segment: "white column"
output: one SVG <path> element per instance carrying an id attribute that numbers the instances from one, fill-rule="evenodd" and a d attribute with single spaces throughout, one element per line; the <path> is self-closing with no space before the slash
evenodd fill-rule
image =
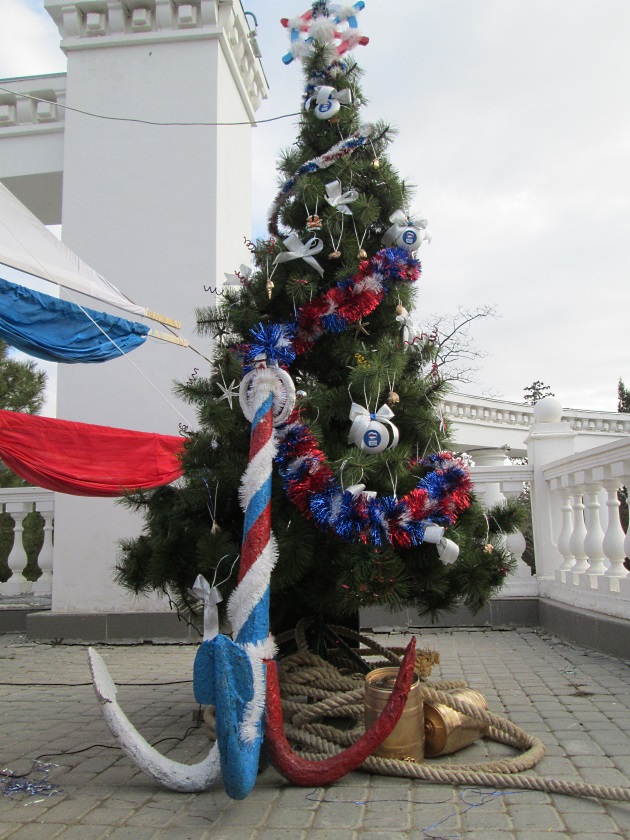
<path id="1" fill-rule="evenodd" d="M 47 502 L 38 502 L 36 508 L 44 520 L 44 538 L 38 559 L 38 565 L 42 573 L 38 580 L 33 583 L 33 594 L 51 594 L 52 590 L 53 556 L 53 530 L 54 508 L 54 499 Z"/>
<path id="2" fill-rule="evenodd" d="M 588 567 L 585 572 L 591 576 L 602 575 L 606 570 L 603 547 L 604 533 L 601 525 L 600 510 L 598 495 L 601 488 L 599 484 L 589 484 L 586 489 L 585 497 L 586 509 L 586 526 L 587 532 L 584 542 L 584 550 L 588 558 Z M 596 584 L 593 580 L 590 585 Z"/>
<path id="3" fill-rule="evenodd" d="M 23 544 L 23 521 L 32 508 L 31 504 L 23 502 L 8 502 L 5 506 L 6 512 L 10 514 L 14 521 L 14 542 L 8 558 L 8 565 L 13 574 L 2 587 L 2 595 L 17 595 L 31 592 L 32 584 L 22 575 L 27 563 L 27 556 Z"/>
<path id="4" fill-rule="evenodd" d="M 603 543 L 604 554 L 611 564 L 604 574 L 613 577 L 627 577 L 630 573 L 624 566 L 625 553 L 624 548 L 624 535 L 619 516 L 620 503 L 617 495 L 619 482 L 613 479 L 602 482 L 607 493 L 606 505 L 608 510 L 608 521 Z"/>
<path id="5" fill-rule="evenodd" d="M 565 489 L 559 492 L 562 503 L 561 507 L 562 523 L 561 531 L 558 537 L 557 547 L 565 561 L 559 569 L 563 573 L 568 571 L 575 565 L 575 557 L 572 552 L 570 546 L 570 539 L 573 529 L 573 512 L 572 503 L 573 499 L 570 491 Z"/>
<path id="6" fill-rule="evenodd" d="M 516 561 L 516 567 L 514 573 L 507 578 L 501 593 L 503 595 L 521 597 L 538 595 L 538 582 L 530 567 L 523 559 L 523 554 L 526 548 L 525 536 L 519 530 L 506 535 L 504 539 L 505 548 L 513 555 Z M 506 482 L 501 485 L 502 492 L 506 499 L 513 499 L 518 497 L 522 491 L 522 486 L 517 489 L 513 486 L 515 482 Z"/>
<path id="7" fill-rule="evenodd" d="M 574 453 L 576 433 L 571 430 L 569 423 L 562 421 L 562 405 L 555 397 L 545 397 L 534 406 L 534 419 L 526 441 L 528 449 L 528 461 L 534 472 L 531 488 L 532 512 L 537 575 L 540 581 L 550 581 L 554 579 L 556 570 L 560 568 L 565 559 L 559 550 L 554 538 L 555 534 L 560 533 L 561 517 L 559 506 L 543 475 L 544 466 L 554 460 Z"/>
<path id="8" fill-rule="evenodd" d="M 249 256 L 242 239 L 250 233 L 251 129 L 255 109 L 266 90 L 264 75 L 247 38 L 248 24 L 238 0 L 205 0 L 186 4 L 160 0 L 142 4 L 119 0 L 86 4 L 81 0 L 46 0 L 46 7 L 62 33 L 62 48 L 68 54 L 67 106 L 65 127 L 62 234 L 69 247 L 138 304 L 183 322 L 182 333 L 208 357 L 212 343 L 195 335 L 195 308 L 215 304 L 215 296 L 203 288 L 220 286 L 224 271 L 232 271 Z M 186 381 L 196 367 L 203 376 L 209 374 L 209 364 L 189 350 L 151 339 L 128 356 L 100 365 L 60 365 L 58 375 L 58 416 L 64 419 L 122 428 L 178 435 L 180 422 L 196 427 L 196 411 L 172 395 L 174 381 Z M 97 612 L 169 609 L 164 600 L 131 597 L 113 581 L 120 540 L 141 534 L 143 520 L 113 500 L 57 494 L 55 505 L 55 573 L 53 579 L 53 612 Z M 79 111 L 180 125 L 165 126 L 90 118 Z M 245 125 L 220 127 L 220 122 L 241 122 Z M 104 307 L 82 298 L 81 302 L 100 309 Z"/>
<path id="9" fill-rule="evenodd" d="M 569 542 L 569 549 L 575 558 L 575 562 L 571 569 L 573 576 L 574 584 L 578 579 L 578 575 L 585 572 L 588 568 L 588 557 L 585 550 L 585 541 L 587 534 L 584 515 L 585 508 L 581 494 L 576 490 L 577 494 L 573 498 L 573 530 Z"/>
<path id="10" fill-rule="evenodd" d="M 503 466 L 506 461 L 506 451 L 503 449 L 487 448 L 474 451 L 471 456 L 474 461 L 476 466 L 485 467 L 494 467 Z M 501 491 L 500 482 L 484 482 L 475 487 L 479 495 L 479 497 L 486 509 L 504 501 L 504 496 Z"/>

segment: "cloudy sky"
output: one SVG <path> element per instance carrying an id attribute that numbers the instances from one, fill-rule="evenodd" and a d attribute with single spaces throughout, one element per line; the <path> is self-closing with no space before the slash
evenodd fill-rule
<path id="1" fill-rule="evenodd" d="M 460 387 L 466 393 L 522 401 L 524 387 L 539 379 L 548 384 L 566 407 L 615 410 L 618 377 L 630 384 L 630 342 L 628 338 L 630 246 L 630 110 L 628 104 L 630 3 L 626 0 L 368 0 L 359 20 L 371 43 L 355 52 L 366 72 L 362 88 L 370 102 L 364 119 L 384 118 L 400 131 L 389 154 L 402 175 L 419 186 L 412 209 L 421 210 L 429 220 L 434 242 L 420 251 L 424 269 L 417 318 L 428 325 L 434 314 L 494 305 L 500 317 L 477 322 L 473 335 L 476 346 L 488 355 L 480 361 L 477 382 Z M 0 78 L 64 70 L 56 29 L 44 11 L 42 0 L 0 0 Z M 259 110 L 260 119 L 298 110 L 301 84 L 299 67 L 281 64 L 288 40 L 278 18 L 305 12 L 309 0 L 244 0 L 244 8 L 256 14 L 263 63 L 270 85 L 269 98 Z M 277 187 L 272 167 L 278 151 L 295 135 L 291 119 L 259 126 L 254 132 L 254 232 L 263 235 L 265 214 Z"/>

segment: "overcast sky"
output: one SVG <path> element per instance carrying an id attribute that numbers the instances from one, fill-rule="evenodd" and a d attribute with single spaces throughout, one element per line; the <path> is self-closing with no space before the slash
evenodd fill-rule
<path id="1" fill-rule="evenodd" d="M 371 104 L 364 110 L 366 120 L 384 118 L 400 131 L 389 154 L 402 175 L 419 185 L 412 209 L 424 211 L 434 240 L 420 251 L 423 269 L 417 319 L 429 325 L 432 314 L 494 304 L 500 317 L 477 323 L 473 340 L 488 356 L 481 360 L 476 383 L 460 387 L 463 392 L 523 401 L 523 388 L 538 379 L 548 384 L 566 407 L 615 410 L 618 377 L 630 384 L 630 343 L 628 339 L 630 244 L 630 3 L 626 0 L 368 0 L 358 21 L 371 43 L 355 52 L 366 72 L 362 87 Z M 0 78 L 59 71 L 65 67 L 57 30 L 43 10 L 43 0 L 0 0 Z M 278 19 L 306 11 L 309 0 L 244 0 L 244 8 L 256 14 L 264 67 L 270 84 L 269 98 L 257 113 L 261 119 L 298 110 L 302 78 L 298 64 L 282 65 L 288 38 Z M 278 151 L 294 137 L 292 119 L 260 126 L 254 132 L 254 234 L 263 235 L 266 212 L 276 190 L 273 167 Z"/>

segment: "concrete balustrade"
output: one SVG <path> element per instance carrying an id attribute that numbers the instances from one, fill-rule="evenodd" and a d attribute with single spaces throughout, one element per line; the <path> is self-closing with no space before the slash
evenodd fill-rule
<path id="1" fill-rule="evenodd" d="M 630 619 L 630 573 L 624 564 L 624 559 L 630 555 L 630 534 L 624 532 L 620 519 L 618 491 L 621 487 L 630 485 L 630 439 L 627 438 L 556 460 L 543 467 L 543 477 L 552 496 L 552 505 L 561 505 L 561 528 L 555 532 L 555 546 L 561 562 L 552 553 L 550 566 L 546 568 L 545 594 L 569 604 L 603 612 L 608 615 Z"/>
<path id="2" fill-rule="evenodd" d="M 43 489 L 30 487 L 26 488 L 0 488 L 0 503 L 2 511 L 10 515 L 14 522 L 13 532 L 15 537 L 7 560 L 11 575 L 6 583 L 0 583 L 0 596 L 12 596 L 25 594 L 50 595 L 52 591 L 54 501 L 54 493 Z M 37 565 L 42 573 L 36 582 L 31 582 L 25 578 L 24 571 L 27 565 L 27 556 L 23 542 L 25 518 L 36 510 L 44 519 L 44 540 L 37 559 Z"/>

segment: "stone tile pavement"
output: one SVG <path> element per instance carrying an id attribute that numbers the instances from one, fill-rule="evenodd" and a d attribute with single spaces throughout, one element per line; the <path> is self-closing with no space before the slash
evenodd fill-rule
<path id="1" fill-rule="evenodd" d="M 265 770 L 247 801 L 233 802 L 219 789 L 200 794 L 178 794 L 161 789 L 138 771 L 114 745 L 91 688 L 85 646 L 33 643 L 18 635 L 0 636 L 0 771 L 29 775 L 23 783 L 43 779 L 59 787 L 57 795 L 0 793 L 0 839 L 150 840 L 361 840 L 423 838 L 493 840 L 607 840 L 630 837 L 630 805 L 539 793 L 460 788 L 355 772 L 334 786 L 312 790 L 291 787 L 272 769 Z M 565 779 L 625 786 L 630 784 L 630 663 L 562 643 L 531 630 L 445 630 L 419 631 L 419 645 L 440 651 L 441 665 L 434 679 L 465 679 L 486 697 L 490 707 L 544 740 L 548 754 L 531 773 Z M 195 649 L 189 645 L 118 645 L 98 647 L 119 687 L 118 699 L 123 709 L 144 736 L 172 758 L 193 764 L 208 752 L 203 728 L 193 728 L 196 711 L 190 680 Z M 515 753 L 504 745 L 482 741 L 447 759 L 456 763 Z M 393 632 L 376 636 L 383 644 L 400 645 L 409 637 Z M 34 758 L 49 764 L 46 771 L 31 773 Z"/>

